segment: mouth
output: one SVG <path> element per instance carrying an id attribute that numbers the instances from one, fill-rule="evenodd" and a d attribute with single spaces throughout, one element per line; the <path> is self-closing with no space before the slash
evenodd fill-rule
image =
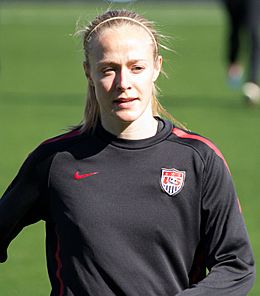
<path id="1" fill-rule="evenodd" d="M 138 98 L 132 97 L 125 98 L 121 97 L 123 98 L 119 98 L 115 100 L 114 101 L 115 104 L 127 103 L 132 102 L 136 100 L 138 100 Z"/>
<path id="2" fill-rule="evenodd" d="M 133 108 L 136 101 L 139 100 L 137 97 L 120 97 L 122 98 L 118 98 L 113 101 L 114 107 L 115 105 L 117 109 L 129 109 Z"/>

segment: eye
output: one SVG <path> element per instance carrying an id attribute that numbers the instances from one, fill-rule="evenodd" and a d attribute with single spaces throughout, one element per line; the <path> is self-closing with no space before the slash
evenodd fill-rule
<path id="1" fill-rule="evenodd" d="M 143 71 L 144 70 L 144 66 L 138 65 L 133 65 L 131 68 L 132 72 L 135 73 L 139 73 Z"/>
<path id="2" fill-rule="evenodd" d="M 115 70 L 111 67 L 107 67 L 102 69 L 102 73 L 105 75 L 109 75 L 113 73 Z"/>

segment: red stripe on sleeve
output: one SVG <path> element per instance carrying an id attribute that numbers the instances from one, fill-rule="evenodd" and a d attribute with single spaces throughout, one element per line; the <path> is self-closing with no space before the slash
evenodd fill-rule
<path id="1" fill-rule="evenodd" d="M 216 154 L 222 159 L 230 174 L 232 174 L 231 173 L 226 161 L 223 156 L 219 149 L 210 141 L 209 140 L 198 135 L 190 134 L 180 129 L 175 127 L 174 129 L 173 127 L 173 133 L 180 138 L 194 139 L 202 142 L 209 146 L 212 150 L 213 149 Z M 238 206 L 241 213 L 242 213 L 242 208 L 240 203 L 239 198 L 237 198 Z"/>
<path id="2" fill-rule="evenodd" d="M 80 134 L 82 132 L 79 130 L 75 130 L 71 131 L 63 135 L 59 136 L 49 139 L 48 139 L 41 144 L 41 145 L 50 143 L 65 139 L 70 138 L 74 136 L 76 136 Z"/>
<path id="3" fill-rule="evenodd" d="M 58 234 L 56 229 L 57 241 L 57 246 L 55 254 L 55 258 L 57 266 L 56 275 L 59 285 L 59 296 L 62 296 L 63 294 L 64 288 L 64 284 L 61 275 L 62 264 L 60 256 L 60 242 Z"/>
<path id="4" fill-rule="evenodd" d="M 203 137 L 198 135 L 190 134 L 180 129 L 175 127 L 174 129 L 173 127 L 173 132 L 176 136 L 180 138 L 193 139 L 198 140 L 204 143 L 212 149 L 223 161 L 229 172 L 230 174 L 230 171 L 226 161 L 219 149 L 210 141 L 207 139 Z"/>

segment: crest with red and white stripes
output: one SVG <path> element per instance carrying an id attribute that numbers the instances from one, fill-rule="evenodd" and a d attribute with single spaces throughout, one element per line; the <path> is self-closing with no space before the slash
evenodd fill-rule
<path id="1" fill-rule="evenodd" d="M 180 171 L 176 169 L 172 168 L 170 169 L 162 168 L 161 179 L 161 186 L 162 190 L 166 192 L 168 195 L 173 196 L 179 193 L 182 189 L 184 185 L 186 173 L 185 171 Z"/>

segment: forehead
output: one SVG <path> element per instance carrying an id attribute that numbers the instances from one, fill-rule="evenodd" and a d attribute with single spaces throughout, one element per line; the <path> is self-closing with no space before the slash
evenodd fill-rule
<path id="1" fill-rule="evenodd" d="M 91 43 L 90 49 L 90 53 L 96 60 L 100 60 L 108 58 L 118 58 L 123 56 L 126 57 L 138 59 L 150 59 L 153 55 L 155 46 L 153 41 L 151 37 L 147 31 L 140 26 L 136 25 L 124 24 L 126 25 L 114 26 L 109 28 L 105 28 L 101 30 Z"/>

